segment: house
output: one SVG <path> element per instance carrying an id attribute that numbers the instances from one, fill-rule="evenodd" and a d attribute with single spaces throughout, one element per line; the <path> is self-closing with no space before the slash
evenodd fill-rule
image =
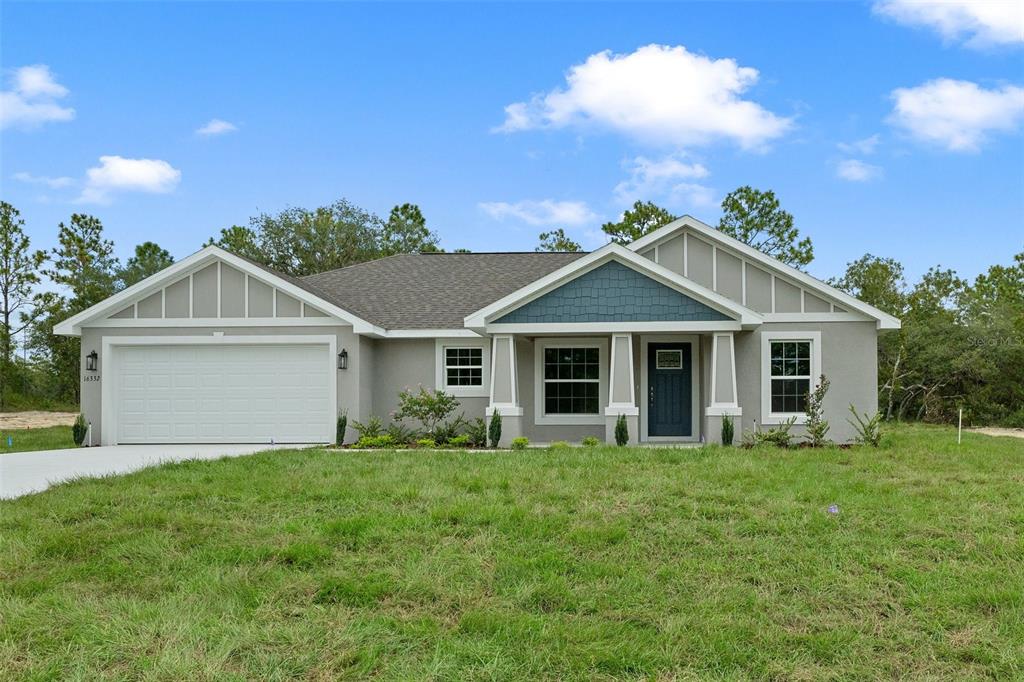
<path id="1" fill-rule="evenodd" d="M 626 415 L 631 440 L 645 442 L 717 441 L 726 415 L 734 420 L 736 432 L 804 419 L 805 395 L 823 373 L 832 381 L 824 406 L 836 441 L 851 439 L 847 408 L 874 413 L 877 399 L 877 334 L 900 327 L 899 320 L 689 217 L 682 217 L 625 247 L 612 243 L 590 253 L 495 253 L 399 255 L 297 279 L 210 246 L 56 326 L 56 334 L 81 336 L 82 410 L 92 427 L 94 443 L 245 442 L 328 442 L 334 439 L 336 416 L 345 411 L 351 422 L 376 415 L 388 420 L 404 387 L 437 387 L 457 396 L 467 417 L 502 414 L 504 442 L 521 435 L 535 442 L 578 440 L 590 434 L 610 441 L 617 416 Z"/>

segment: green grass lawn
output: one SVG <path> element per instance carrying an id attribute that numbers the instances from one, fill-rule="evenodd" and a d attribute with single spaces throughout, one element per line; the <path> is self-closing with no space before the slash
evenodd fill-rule
<path id="1" fill-rule="evenodd" d="M 0 429 L 0 455 L 7 453 L 56 449 L 74 448 L 75 446 L 72 436 L 72 430 L 70 426 L 56 426 L 52 427 L 23 429 Z M 8 437 L 12 439 L 8 447 Z"/>
<path id="2" fill-rule="evenodd" d="M 318 679 L 375 677 L 393 679 L 865 679 L 1021 679 L 1024 671 L 1024 441 L 967 434 L 958 448 L 952 429 L 906 427 L 888 433 L 882 450 L 602 449 L 495 453 L 281 451 L 219 461 L 175 464 L 113 479 L 73 482 L 27 498 L 0 503 L 0 679 Z"/>

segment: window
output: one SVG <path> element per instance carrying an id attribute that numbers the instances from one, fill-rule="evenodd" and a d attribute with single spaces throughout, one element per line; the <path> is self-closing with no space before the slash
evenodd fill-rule
<path id="1" fill-rule="evenodd" d="M 802 413 L 806 411 L 806 397 L 811 388 L 811 341 L 796 340 L 792 341 L 771 341 L 771 413 Z"/>
<path id="2" fill-rule="evenodd" d="M 600 411 L 600 349 L 596 347 L 559 347 L 544 347 L 543 371 L 544 391 L 544 412 L 548 415 L 597 415 Z"/>
<path id="3" fill-rule="evenodd" d="M 661 370 L 667 370 L 682 369 L 682 350 L 656 350 L 656 369 Z"/>
<path id="4" fill-rule="evenodd" d="M 478 387 L 483 386 L 483 349 L 478 347 L 446 347 L 444 357 L 445 387 Z"/>

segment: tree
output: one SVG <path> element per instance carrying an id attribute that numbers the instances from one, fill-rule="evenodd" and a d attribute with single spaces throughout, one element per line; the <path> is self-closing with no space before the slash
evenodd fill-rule
<path id="1" fill-rule="evenodd" d="M 380 256 L 410 253 L 438 252 L 438 236 L 427 228 L 425 219 L 419 207 L 414 204 L 407 203 L 393 207 L 383 228 L 380 240 Z"/>
<path id="2" fill-rule="evenodd" d="M 563 228 L 559 228 L 548 232 L 544 232 L 539 235 L 540 244 L 536 247 L 535 251 L 540 252 L 578 252 L 582 251 L 581 245 L 566 235 Z"/>
<path id="3" fill-rule="evenodd" d="M 20 212 L 11 204 L 0 201 L 0 312 L 2 327 L 0 331 L 0 408 L 5 406 L 5 397 L 12 383 L 14 364 L 14 338 L 30 324 L 33 318 L 28 309 L 31 303 L 33 286 L 39 283 L 38 271 L 46 257 L 42 251 L 30 252 L 30 239 L 23 231 L 24 222 L 20 217 Z"/>
<path id="4" fill-rule="evenodd" d="M 604 223 L 601 229 L 610 236 L 612 241 L 624 245 L 633 242 L 646 234 L 667 224 L 677 218 L 666 210 L 650 202 L 636 201 L 631 209 L 625 211 L 620 221 Z"/>
<path id="5" fill-rule="evenodd" d="M 265 253 L 259 244 L 258 235 L 248 227 L 233 225 L 228 228 L 221 229 L 218 239 L 210 238 L 203 246 L 215 245 L 232 253 L 265 264 L 269 264 Z"/>
<path id="6" fill-rule="evenodd" d="M 799 240 L 799 230 L 795 227 L 793 215 L 782 209 L 773 191 L 762 191 L 743 185 L 727 195 L 721 203 L 723 214 L 718 227 L 722 232 L 794 267 L 803 268 L 813 260 L 813 247 L 809 236 Z"/>
<path id="7" fill-rule="evenodd" d="M 847 269 L 842 277 L 830 279 L 829 284 L 846 292 L 859 299 L 895 316 L 901 315 L 905 305 L 905 283 L 903 266 L 896 260 L 866 254 L 859 259 L 847 264 Z"/>
<path id="8" fill-rule="evenodd" d="M 153 242 L 149 241 L 136 245 L 134 255 L 128 259 L 125 265 L 119 272 L 119 280 L 123 288 L 130 286 L 172 265 L 174 260 L 170 253 Z"/>

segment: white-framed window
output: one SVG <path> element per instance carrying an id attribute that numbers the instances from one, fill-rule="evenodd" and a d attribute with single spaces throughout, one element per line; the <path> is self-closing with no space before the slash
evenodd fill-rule
<path id="1" fill-rule="evenodd" d="M 807 394 L 814 389 L 821 374 L 821 332 L 776 331 L 764 331 L 762 335 L 762 423 L 777 424 L 796 415 L 798 424 L 806 421 L 806 406 Z"/>
<path id="2" fill-rule="evenodd" d="M 607 403 L 608 361 L 608 342 L 604 339 L 537 339 L 535 350 L 535 408 L 537 422 L 549 424 L 584 424 L 604 422 L 603 411 Z"/>
<path id="3" fill-rule="evenodd" d="M 436 346 L 436 385 L 438 389 L 459 397 L 485 397 L 489 395 L 490 369 L 490 350 L 486 341 L 467 341 L 466 340 L 438 340 Z"/>

